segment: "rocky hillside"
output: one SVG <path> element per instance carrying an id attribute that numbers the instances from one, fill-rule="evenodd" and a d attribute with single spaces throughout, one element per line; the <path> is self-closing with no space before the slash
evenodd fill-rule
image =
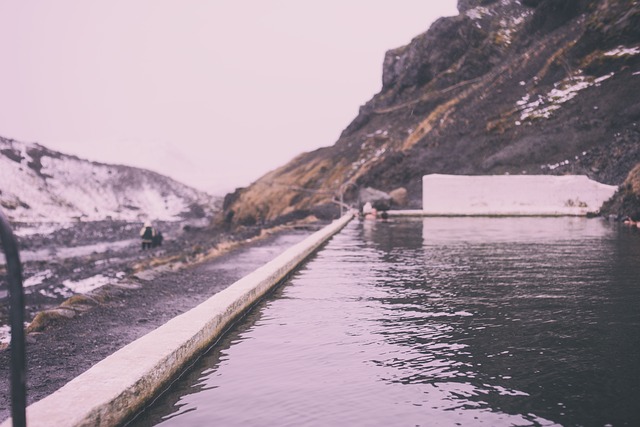
<path id="1" fill-rule="evenodd" d="M 186 217 L 204 217 L 205 211 L 211 209 L 212 200 L 210 196 L 159 174 L 147 170 L 124 166 L 91 162 L 50 150 L 38 144 L 28 144 L 0 137 L 0 205 L 10 220 L 17 222 L 65 222 L 81 220 L 91 221 L 108 219 L 132 221 L 157 220 L 169 221 Z"/>
<path id="2" fill-rule="evenodd" d="M 310 214 L 328 216 L 337 214 L 336 202 L 342 192 L 346 202 L 356 202 L 358 190 L 370 186 L 387 192 L 406 188 L 409 207 L 421 207 L 421 176 L 432 173 L 469 174 L 583 174 L 606 184 L 621 184 L 640 159 L 640 6 L 637 0 L 458 0 L 459 15 L 440 19 L 405 46 L 390 50 L 383 59 L 382 90 L 365 104 L 334 145 L 301 155 L 286 165 L 264 176 L 250 186 L 227 196 L 223 220 L 230 224 L 257 224 L 281 221 Z"/>

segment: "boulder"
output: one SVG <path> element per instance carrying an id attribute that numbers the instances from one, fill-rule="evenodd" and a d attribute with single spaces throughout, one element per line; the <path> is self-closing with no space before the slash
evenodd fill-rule
<path id="1" fill-rule="evenodd" d="M 408 191 L 404 187 L 400 187 L 390 191 L 389 196 L 391 197 L 392 201 L 395 206 L 403 207 L 407 205 L 408 201 Z"/>
<path id="2" fill-rule="evenodd" d="M 390 208 L 392 203 L 392 197 L 387 193 L 377 189 L 370 187 L 366 187 L 359 190 L 359 201 L 361 206 L 367 203 L 369 203 L 378 210 L 386 210 Z"/>

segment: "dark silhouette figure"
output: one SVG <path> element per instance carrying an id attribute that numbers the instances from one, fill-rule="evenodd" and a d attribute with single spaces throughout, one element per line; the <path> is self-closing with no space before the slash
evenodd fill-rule
<path id="1" fill-rule="evenodd" d="M 142 250 L 150 249 L 152 247 L 154 238 L 156 234 L 156 232 L 151 223 L 147 221 L 144 225 L 140 231 L 140 235 L 142 240 Z"/>
<path id="2" fill-rule="evenodd" d="M 155 230 L 155 234 L 152 239 L 152 247 L 155 247 L 162 246 L 163 239 L 163 234 L 159 230 Z"/>

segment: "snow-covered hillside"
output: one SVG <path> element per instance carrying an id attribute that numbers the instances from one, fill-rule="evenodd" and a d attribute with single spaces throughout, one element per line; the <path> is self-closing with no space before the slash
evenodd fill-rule
<path id="1" fill-rule="evenodd" d="M 50 150 L 38 144 L 25 143 L 0 137 L 0 205 L 10 220 L 20 222 L 66 222 L 76 220 L 86 221 L 112 219 L 132 221 L 155 220 L 176 220 L 190 212 L 204 212 L 213 204 L 210 196 L 159 174 L 147 170 L 125 166 L 96 163 Z"/>

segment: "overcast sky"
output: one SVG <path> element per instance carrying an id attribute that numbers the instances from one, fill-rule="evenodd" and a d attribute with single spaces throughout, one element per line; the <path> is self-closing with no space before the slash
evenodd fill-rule
<path id="1" fill-rule="evenodd" d="M 381 89 L 382 65 L 385 51 L 407 44 L 415 36 L 427 30 L 435 18 L 457 14 L 455 0 L 334 0 L 312 1 L 290 0 L 111 0 L 107 1 L 65 0 L 0 0 L 0 135 L 26 142 L 37 142 L 55 150 L 101 162 L 127 164 L 151 169 L 203 190 L 219 194 L 246 185 L 303 152 L 334 144 L 342 131 L 357 114 L 359 107 Z"/>

